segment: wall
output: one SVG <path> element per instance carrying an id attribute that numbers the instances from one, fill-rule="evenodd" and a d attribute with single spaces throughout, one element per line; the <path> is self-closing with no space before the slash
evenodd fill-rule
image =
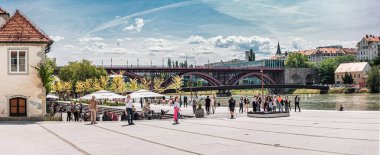
<path id="1" fill-rule="evenodd" d="M 39 62 L 44 60 L 45 56 L 45 52 L 44 50 L 46 45 L 38 44 L 10 44 L 0 43 L 0 107 L 0 117 L 9 117 L 9 99 L 16 96 L 25 97 L 27 100 L 27 117 L 43 117 L 45 113 L 46 109 L 45 94 L 45 90 L 40 79 L 36 70 L 31 66 L 36 66 Z M 28 50 L 27 56 L 28 56 L 27 64 L 28 74 L 20 75 L 10 75 L 8 72 L 8 48 L 27 48 Z"/>
<path id="2" fill-rule="evenodd" d="M 320 79 L 318 74 L 318 70 L 317 69 L 309 68 L 286 68 L 284 69 L 285 77 L 285 84 L 307 84 L 308 81 L 312 82 L 310 83 L 318 84 L 320 83 Z M 293 78 L 298 76 L 300 77 L 299 81 Z M 309 80 L 307 77 L 309 74 Z"/>

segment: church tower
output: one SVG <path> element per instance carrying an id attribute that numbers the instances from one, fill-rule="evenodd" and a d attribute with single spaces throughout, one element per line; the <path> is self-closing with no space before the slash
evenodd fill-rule
<path id="1" fill-rule="evenodd" d="M 276 55 L 281 55 L 282 54 L 281 51 L 279 41 L 278 42 Z"/>

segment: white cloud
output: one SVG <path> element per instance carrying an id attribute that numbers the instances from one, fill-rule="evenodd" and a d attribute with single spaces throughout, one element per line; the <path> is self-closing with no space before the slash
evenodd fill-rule
<path id="1" fill-rule="evenodd" d="M 76 47 L 73 45 L 64 45 L 64 48 L 69 49 L 74 49 Z"/>
<path id="2" fill-rule="evenodd" d="M 126 41 L 130 41 L 134 39 L 127 37 L 123 39 Z"/>
<path id="3" fill-rule="evenodd" d="M 174 48 L 170 45 L 169 44 L 167 40 L 165 39 L 148 38 L 147 39 L 146 38 L 143 46 L 149 50 L 149 51 L 154 52 L 169 52 L 174 50 Z"/>
<path id="4" fill-rule="evenodd" d="M 104 49 L 106 45 L 105 43 L 99 42 L 95 42 L 94 45 L 99 49 Z"/>
<path id="5" fill-rule="evenodd" d="M 188 43 L 193 44 L 197 44 L 204 43 L 206 40 L 201 36 L 195 35 L 193 35 L 189 37 L 187 41 Z"/>
<path id="6" fill-rule="evenodd" d="M 144 21 L 144 19 L 140 18 L 135 18 L 135 23 L 124 28 L 123 31 L 132 31 L 141 32 L 142 29 L 145 24 Z"/>
<path id="7" fill-rule="evenodd" d="M 104 39 L 100 37 L 96 37 L 84 36 L 85 37 L 78 38 L 78 41 L 83 44 L 84 43 L 86 43 L 94 41 L 103 41 Z"/>
<path id="8" fill-rule="evenodd" d="M 58 35 L 56 36 L 48 36 L 56 42 L 60 42 L 58 41 L 64 40 L 64 37 Z"/>

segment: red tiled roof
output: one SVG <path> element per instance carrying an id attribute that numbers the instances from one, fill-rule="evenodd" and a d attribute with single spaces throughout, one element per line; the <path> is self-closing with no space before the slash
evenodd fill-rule
<path id="1" fill-rule="evenodd" d="M 4 9 L 0 7 L 0 14 L 7 13 Z"/>
<path id="2" fill-rule="evenodd" d="M 312 49 L 308 50 L 302 50 L 298 52 L 304 55 L 310 55 L 315 54 L 316 50 L 317 49 Z"/>
<path id="3" fill-rule="evenodd" d="M 368 42 L 379 42 L 380 40 L 380 36 L 368 35 L 370 36 L 367 35 L 363 38 Z"/>
<path id="4" fill-rule="evenodd" d="M 356 54 L 357 53 L 357 49 L 355 48 L 343 48 L 343 51 L 347 54 Z"/>
<path id="5" fill-rule="evenodd" d="M 12 16 L 0 29 L 0 42 L 20 42 L 41 43 L 49 43 L 49 44 L 53 42 L 46 34 L 35 25 L 25 16 L 18 10 L 16 10 L 16 11 Z"/>

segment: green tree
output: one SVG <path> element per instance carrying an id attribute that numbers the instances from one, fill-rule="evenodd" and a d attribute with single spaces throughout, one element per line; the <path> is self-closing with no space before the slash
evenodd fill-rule
<path id="1" fill-rule="evenodd" d="M 131 79 L 129 83 L 128 81 L 128 87 L 131 91 L 135 91 L 138 90 L 138 80 L 136 79 Z"/>
<path id="2" fill-rule="evenodd" d="M 307 56 L 304 55 L 300 53 L 292 52 L 294 53 L 290 53 L 288 57 L 285 61 L 285 67 L 290 68 L 314 68 L 315 66 L 315 64 L 308 59 Z"/>
<path id="3" fill-rule="evenodd" d="M 115 93 L 119 93 L 122 94 L 126 92 L 127 88 L 126 83 L 125 84 L 124 79 L 122 75 L 117 75 L 113 77 L 112 81 L 111 88 Z"/>
<path id="4" fill-rule="evenodd" d="M 69 64 L 63 67 L 59 70 L 59 78 L 64 81 L 70 81 L 75 87 L 76 82 L 79 81 L 87 81 L 85 80 L 90 79 L 94 78 L 98 79 L 102 76 L 106 76 L 108 74 L 107 73 L 104 68 L 93 66 L 90 61 L 86 60 L 82 60 L 82 61 L 69 62 Z"/>
<path id="5" fill-rule="evenodd" d="M 52 86 L 54 81 L 54 76 L 53 78 L 54 71 L 56 68 L 56 63 L 54 59 L 52 59 L 46 58 L 44 62 L 40 63 L 36 66 L 32 66 L 38 71 L 38 74 L 42 81 L 44 88 L 45 86 L 46 94 L 48 94 L 52 90 Z"/>
<path id="6" fill-rule="evenodd" d="M 334 84 L 335 82 L 335 78 L 334 73 L 338 66 L 342 63 L 346 63 L 353 62 L 355 61 L 355 57 L 351 55 L 344 55 L 346 56 L 341 56 L 334 58 L 326 59 L 322 61 L 319 67 L 320 78 L 322 83 L 325 84 Z"/>
<path id="7" fill-rule="evenodd" d="M 158 93 L 161 93 L 165 91 L 165 87 L 164 89 L 161 85 L 164 81 L 164 79 L 160 77 L 156 77 L 155 79 L 154 77 L 153 83 L 154 81 L 153 85 L 154 83 L 153 88 L 154 86 L 154 91 Z"/>
<path id="8" fill-rule="evenodd" d="M 380 81 L 380 74 L 376 66 L 375 66 L 371 67 L 371 68 L 369 72 L 366 80 L 367 86 L 371 93 L 379 93 Z"/>
<path id="9" fill-rule="evenodd" d="M 345 74 L 342 79 L 344 84 L 353 84 L 354 82 L 351 72 L 349 75 L 346 71 Z"/>
<path id="10" fill-rule="evenodd" d="M 169 86 L 177 91 L 176 92 L 176 93 L 180 93 L 181 89 L 182 89 L 183 81 L 182 77 L 177 75 L 175 76 L 173 76 L 172 79 L 173 83 Z"/>

